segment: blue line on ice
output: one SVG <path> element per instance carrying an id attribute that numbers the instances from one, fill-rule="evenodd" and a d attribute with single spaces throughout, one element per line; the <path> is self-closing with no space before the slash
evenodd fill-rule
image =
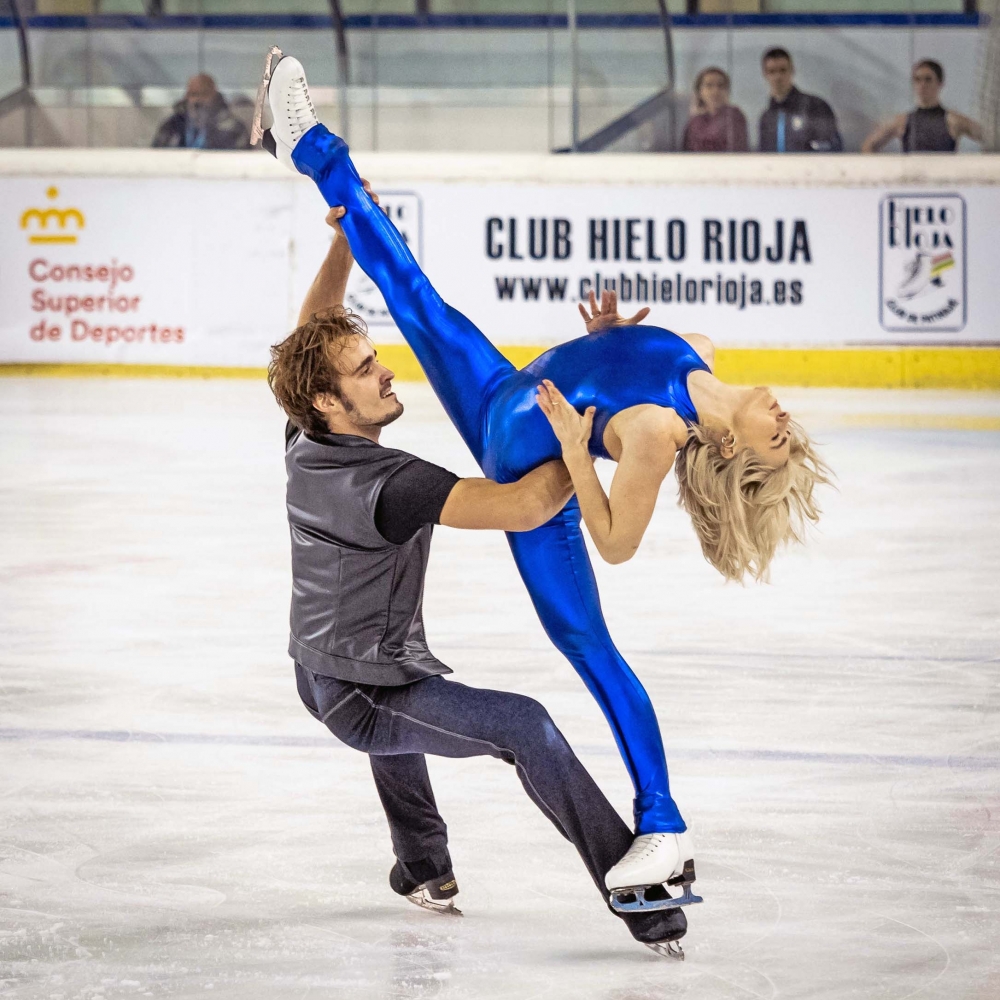
<path id="1" fill-rule="evenodd" d="M 980 755 L 935 756 L 867 753 L 840 753 L 759 749 L 686 749 L 670 748 L 669 757 L 675 760 L 720 760 L 792 762 L 839 765 L 901 766 L 905 767 L 946 768 L 975 771 L 1000 770 L 1000 756 Z M 0 741 L 55 741 L 76 740 L 121 743 L 150 743 L 157 744 L 324 748 L 344 748 L 343 744 L 329 737 L 306 737 L 292 736 L 130 731 L 126 730 L 79 730 L 12 728 L 0 728 Z M 617 753 L 613 747 L 584 746 L 576 748 L 581 752 L 596 755 Z"/>

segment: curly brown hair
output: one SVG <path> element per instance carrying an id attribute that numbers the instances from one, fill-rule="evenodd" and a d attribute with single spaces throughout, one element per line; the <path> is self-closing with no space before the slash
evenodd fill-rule
<path id="1" fill-rule="evenodd" d="M 324 415 L 313 404 L 317 395 L 329 394 L 339 398 L 340 382 L 334 359 L 354 337 L 367 337 L 367 327 L 361 318 L 340 305 L 312 315 L 307 322 L 297 328 L 284 341 L 270 347 L 271 359 L 268 368 L 268 383 L 278 403 L 293 424 L 308 434 L 319 435 L 329 432 Z"/>

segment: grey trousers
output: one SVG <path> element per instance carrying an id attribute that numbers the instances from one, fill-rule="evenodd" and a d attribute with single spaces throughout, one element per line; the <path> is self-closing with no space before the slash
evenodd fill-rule
<path id="1" fill-rule="evenodd" d="M 295 667 L 299 694 L 308 710 L 344 743 L 369 755 L 375 781 L 388 821 L 395 854 L 418 880 L 430 880 L 451 870 L 446 827 L 435 802 L 423 754 L 451 757 L 492 756 L 513 765 L 528 796 L 578 851 L 606 906 L 609 902 L 603 878 L 626 852 L 634 836 L 587 772 L 540 702 L 522 695 L 472 687 L 435 675 L 398 688 L 362 685 L 316 674 L 297 663 Z M 634 938 L 643 942 L 679 939 L 686 932 L 685 912 L 676 908 L 647 914 L 622 916 Z"/>

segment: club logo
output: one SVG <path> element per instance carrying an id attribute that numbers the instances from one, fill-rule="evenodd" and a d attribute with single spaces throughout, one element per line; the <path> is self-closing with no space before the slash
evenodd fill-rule
<path id="1" fill-rule="evenodd" d="M 419 195 L 408 192 L 384 192 L 379 191 L 380 206 L 399 232 L 418 263 L 422 263 L 422 208 Z M 365 320 L 369 326 L 393 326 L 394 322 L 382 296 L 375 284 L 360 268 L 354 268 L 345 296 L 345 305 Z"/>
<path id="2" fill-rule="evenodd" d="M 887 195 L 880 203 L 880 323 L 888 331 L 923 331 L 954 332 L 964 329 L 967 314 L 966 263 L 966 205 L 960 195 L 906 195 Z"/>
<path id="3" fill-rule="evenodd" d="M 23 212 L 20 218 L 20 228 L 28 233 L 28 242 L 32 244 L 77 244 L 79 232 L 85 228 L 85 217 L 79 209 L 50 206 L 46 208 L 32 207 Z M 46 192 L 47 199 L 54 201 L 59 195 L 59 189 L 51 185 Z"/>

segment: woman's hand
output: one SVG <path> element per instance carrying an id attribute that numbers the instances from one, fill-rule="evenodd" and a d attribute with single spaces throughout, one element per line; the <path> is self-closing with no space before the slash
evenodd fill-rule
<path id="1" fill-rule="evenodd" d="M 632 318 L 625 318 L 618 314 L 617 293 L 612 290 L 605 289 L 602 293 L 601 302 L 599 306 L 593 289 L 589 294 L 591 316 L 581 302 L 578 307 L 586 325 L 587 333 L 593 333 L 616 326 L 629 325 L 635 325 L 641 322 L 650 312 L 650 307 L 642 307 Z"/>
<path id="2" fill-rule="evenodd" d="M 561 444 L 564 456 L 569 452 L 582 450 L 586 455 L 589 450 L 589 441 L 592 430 L 595 407 L 590 405 L 582 415 L 573 407 L 551 381 L 546 379 L 538 386 L 536 399 L 539 406 L 549 421 L 557 438 Z"/>

